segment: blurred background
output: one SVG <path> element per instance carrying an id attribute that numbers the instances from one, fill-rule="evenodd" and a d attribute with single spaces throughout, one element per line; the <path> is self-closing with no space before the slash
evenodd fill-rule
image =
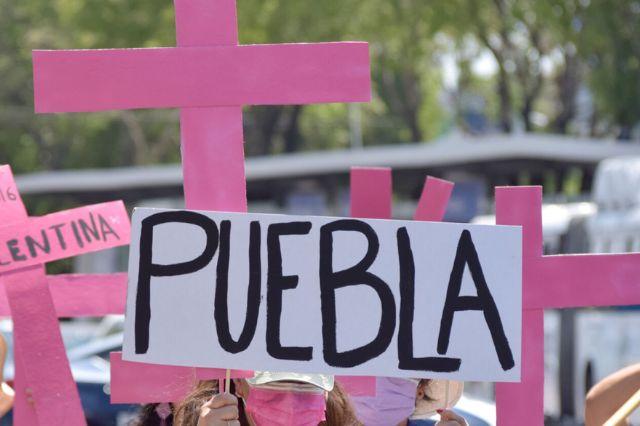
<path id="1" fill-rule="evenodd" d="M 244 125 L 250 211 L 298 214 L 348 215 L 348 173 L 350 165 L 394 167 L 395 218 L 411 218 L 427 173 L 457 183 L 445 219 L 460 222 L 492 223 L 494 185 L 543 184 L 546 204 L 543 211 L 545 250 L 548 254 L 563 253 L 640 251 L 640 0 L 321 0 L 237 0 L 241 44 L 263 43 L 362 40 L 370 42 L 373 94 L 370 104 L 245 107 Z M 0 163 L 10 163 L 30 214 L 36 215 L 91 202 L 120 198 L 132 206 L 183 207 L 177 110 L 122 111 L 84 114 L 34 115 L 31 49 L 146 47 L 175 45 L 173 6 L 171 0 L 0 0 Z M 640 359 L 640 311 L 634 308 L 548 310 L 545 315 L 545 408 L 549 424 L 581 424 L 585 392 L 602 377 Z M 103 408 L 108 392 L 108 352 L 121 344 L 120 318 L 62 323 L 77 378 L 85 374 L 84 402 Z M 127 250 L 114 250 L 48 265 L 49 272 L 108 272 L 125 269 Z M 487 384 L 468 385 L 468 397 L 491 404 L 494 389 Z M 97 413 L 95 424 L 112 424 L 125 415 Z M 3 330 L 10 335 L 10 322 L 5 321 Z"/>

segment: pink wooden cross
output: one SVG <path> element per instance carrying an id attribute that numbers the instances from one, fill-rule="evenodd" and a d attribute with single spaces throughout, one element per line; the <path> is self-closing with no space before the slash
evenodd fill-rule
<path id="1" fill-rule="evenodd" d="M 499 425 L 543 425 L 544 347 L 543 312 L 544 308 L 555 308 L 629 305 L 640 304 L 640 254 L 592 254 L 543 256 L 542 222 L 541 217 L 542 187 L 504 187 L 496 189 L 496 223 L 504 225 L 521 225 L 523 229 L 523 287 L 522 370 L 521 383 L 496 383 L 497 420 Z"/>
<path id="2" fill-rule="evenodd" d="M 242 104 L 299 104 L 333 102 L 365 102 L 370 100 L 370 78 L 368 44 L 359 42 L 238 46 L 237 24 L 235 0 L 175 0 L 177 48 L 97 50 L 93 51 L 33 51 L 35 108 L 37 112 L 61 112 L 140 108 L 180 108 L 181 140 L 186 208 L 243 212 L 247 210 L 242 125 Z M 177 377 L 184 377 L 184 372 L 166 367 L 144 366 L 144 373 L 150 384 L 156 384 L 164 377 L 167 384 Z M 130 401 L 135 396 L 142 402 L 148 402 L 150 396 L 112 393 L 112 397 L 120 401 Z M 196 370 L 196 378 L 215 377 L 215 371 Z M 134 366 L 123 364 L 116 353 L 113 358 L 116 369 L 120 366 L 130 371 Z M 112 369 L 112 374 L 117 381 L 128 376 Z M 173 387 L 162 395 L 176 395 Z"/>
<path id="3" fill-rule="evenodd" d="M 129 219 L 123 204 L 119 202 L 105 203 L 29 219 L 17 189 L 9 166 L 0 166 L 0 203 L 5 224 L 0 228 L 0 240 L 4 246 L 0 247 L 0 278 L 7 298 L 0 299 L 0 315 L 11 314 L 14 326 L 15 383 L 17 395 L 15 401 L 14 418 L 15 424 L 85 424 L 77 390 L 71 374 L 57 320 L 59 314 L 72 316 L 85 309 L 87 291 L 98 290 L 97 294 L 91 295 L 89 304 L 102 294 L 107 296 L 105 300 L 97 301 L 95 308 L 87 313 L 102 315 L 123 307 L 118 296 L 124 297 L 124 278 L 121 274 L 114 277 L 68 276 L 46 277 L 43 265 L 49 261 L 127 244 L 129 240 Z M 33 408 L 26 401 L 26 387 L 33 391 Z M 109 290 L 119 290 L 107 295 L 100 292 L 104 283 Z M 77 286 L 78 278 L 87 280 L 87 287 Z"/>
<path id="4" fill-rule="evenodd" d="M 180 108 L 181 137 L 186 205 L 191 209 L 246 211 L 242 118 L 241 105 L 301 104 L 329 102 L 365 102 L 370 100 L 370 78 L 368 44 L 362 42 L 262 45 L 238 45 L 238 38 L 235 0 L 175 0 L 177 48 L 95 50 L 91 51 L 33 51 L 35 106 L 37 112 L 91 111 L 140 108 Z"/>
<path id="5" fill-rule="evenodd" d="M 544 338 L 543 329 L 543 309 L 588 306 L 640 305 L 640 254 L 542 256 L 542 224 L 541 220 L 542 192 L 541 187 L 513 187 L 496 189 L 497 223 L 507 225 L 523 225 L 523 328 L 522 383 L 497 383 L 496 388 L 497 419 L 500 425 L 543 425 Z M 385 218 L 391 215 L 391 194 L 390 171 L 381 170 L 353 169 L 352 174 L 352 216 Z M 451 189 L 447 181 L 428 180 L 422 195 L 414 219 L 419 220 L 442 220 Z M 357 378 L 355 386 L 366 386 L 361 378 Z"/>
<path id="6" fill-rule="evenodd" d="M 376 168 L 370 167 L 366 168 L 352 167 L 350 187 L 351 195 L 351 217 L 387 219 L 392 218 L 392 177 L 390 168 Z M 427 176 L 414 216 L 414 220 L 431 221 L 439 221 L 443 219 L 448 201 L 450 197 L 454 184 L 448 181 Z M 374 396 L 376 391 L 376 377 L 366 376 L 337 376 L 336 378 L 351 396 Z"/>

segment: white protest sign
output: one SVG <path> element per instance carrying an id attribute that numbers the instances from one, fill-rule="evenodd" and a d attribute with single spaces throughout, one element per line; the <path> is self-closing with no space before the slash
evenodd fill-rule
<path id="1" fill-rule="evenodd" d="M 522 244 L 520 227 L 302 216 L 206 212 L 180 210 L 136 209 L 133 214 L 123 359 L 130 361 L 184 366 L 359 375 L 437 378 L 492 381 L 520 381 Z"/>

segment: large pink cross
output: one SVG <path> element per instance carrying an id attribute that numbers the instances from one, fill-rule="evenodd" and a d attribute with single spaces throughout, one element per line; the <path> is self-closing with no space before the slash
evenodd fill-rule
<path id="1" fill-rule="evenodd" d="M 543 312 L 544 308 L 556 308 L 629 305 L 640 304 L 640 254 L 592 254 L 543 256 L 542 221 L 541 217 L 542 187 L 504 187 L 496 189 L 496 223 L 504 225 L 520 225 L 523 229 L 523 307 L 521 383 L 496 383 L 497 424 L 506 426 L 515 425 L 543 425 L 544 347 Z"/>
<path id="2" fill-rule="evenodd" d="M 0 276 L 6 297 L 0 297 L 0 316 L 12 315 L 14 327 L 14 356 L 16 396 L 13 421 L 17 424 L 84 424 L 84 418 L 77 390 L 71 374 L 57 320 L 57 316 L 104 315 L 122 309 L 125 292 L 125 278 L 122 274 L 113 276 L 62 276 L 46 277 L 44 270 L 44 262 L 107 248 L 129 244 L 129 227 L 128 216 L 121 202 L 96 205 L 29 219 L 17 189 L 9 166 L 0 166 L 0 203 L 5 224 L 0 229 L 0 239 L 9 251 L 2 247 L 0 263 Z M 109 242 L 105 235 L 93 234 L 80 235 L 79 220 L 72 224 L 75 219 L 87 219 L 88 212 L 92 212 L 93 218 L 99 213 L 117 233 L 117 238 L 112 235 Z M 26 388 L 32 390 L 33 406 L 27 403 Z"/>
<path id="3" fill-rule="evenodd" d="M 191 209 L 246 211 L 242 116 L 242 105 L 297 104 L 328 102 L 367 102 L 370 98 L 370 78 L 368 44 L 359 42 L 302 44 L 258 45 L 238 45 L 238 38 L 235 0 L 175 0 L 177 48 L 95 50 L 91 51 L 33 51 L 35 106 L 37 112 L 91 111 L 138 108 L 180 108 L 181 141 L 186 205 Z"/>
<path id="4" fill-rule="evenodd" d="M 180 108 L 181 144 L 186 208 L 243 212 L 247 210 L 242 121 L 242 105 L 297 104 L 332 102 L 365 102 L 370 100 L 370 75 L 368 45 L 362 42 L 239 46 L 235 0 L 175 0 L 176 28 L 178 48 L 98 50 L 94 51 L 33 51 L 35 108 L 37 112 L 60 112 L 139 108 Z M 192 377 L 190 372 L 159 366 L 144 366 L 143 373 L 149 384 L 168 383 L 177 378 Z M 118 366 L 131 372 L 136 367 L 122 363 L 116 353 L 111 374 L 122 386 L 115 389 L 132 389 L 127 383 L 127 374 L 119 374 Z M 147 402 L 152 395 L 143 395 L 147 385 L 140 389 L 143 394 L 111 392 L 113 400 Z M 176 388 L 156 387 L 164 397 L 174 397 Z M 215 372 L 196 369 L 196 377 L 215 377 Z"/>

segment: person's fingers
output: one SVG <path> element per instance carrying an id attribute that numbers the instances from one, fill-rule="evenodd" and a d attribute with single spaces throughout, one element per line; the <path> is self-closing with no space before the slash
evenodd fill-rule
<path id="1" fill-rule="evenodd" d="M 201 408 L 198 422 L 198 426 L 239 426 L 239 414 L 237 405 L 227 405 L 217 408 L 211 408 L 212 400 Z"/>
<path id="2" fill-rule="evenodd" d="M 225 420 L 219 420 L 212 424 L 212 426 L 240 426 L 240 422 L 237 420 L 233 420 L 229 421 Z"/>
<path id="3" fill-rule="evenodd" d="M 222 420 L 237 420 L 239 417 L 239 413 L 237 405 L 233 406 L 228 405 L 228 406 L 223 407 L 218 409 L 216 415 Z"/>
<path id="4" fill-rule="evenodd" d="M 236 396 L 230 394 L 225 392 L 226 393 L 220 393 L 215 395 L 206 403 L 202 406 L 215 409 L 230 405 L 237 406 L 238 400 Z"/>
<path id="5" fill-rule="evenodd" d="M 237 420 L 230 420 L 208 419 L 202 419 L 202 417 L 199 421 L 197 426 L 240 426 L 240 422 Z"/>
<path id="6" fill-rule="evenodd" d="M 200 414 L 200 418 L 213 418 L 221 420 L 235 420 L 239 418 L 239 413 L 237 405 L 227 405 L 223 407 L 217 408 L 211 408 L 205 404 L 201 409 Z"/>
<path id="7" fill-rule="evenodd" d="M 467 426 L 467 423 L 465 419 L 451 410 L 437 410 L 441 417 L 440 421 L 435 425 L 439 426 Z"/>

